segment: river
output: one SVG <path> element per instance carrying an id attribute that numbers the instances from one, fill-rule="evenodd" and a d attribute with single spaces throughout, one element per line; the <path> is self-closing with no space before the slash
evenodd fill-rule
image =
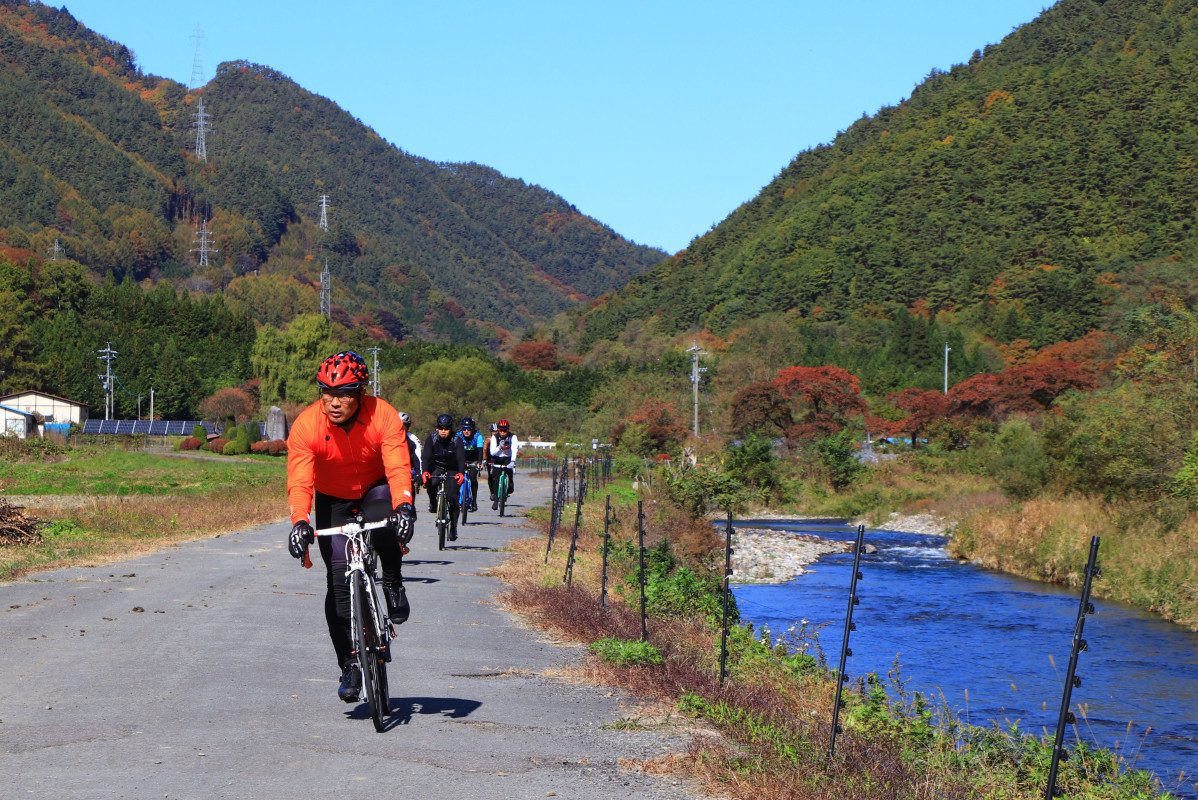
<path id="1" fill-rule="evenodd" d="M 1054 734 L 1081 593 L 985 569 L 948 557 L 942 536 L 866 529 L 865 541 L 879 548 L 875 555 L 863 555 L 857 591 L 861 603 L 855 609 L 846 671 L 852 679 L 873 671 L 885 679 L 897 656 L 907 690 L 943 698 L 962 721 L 976 725 L 999 724 L 1005 729 L 1017 721 L 1020 731 Z M 1090 647 L 1079 655 L 1077 673 L 1083 684 L 1072 691 L 1072 706 L 1078 718 L 1077 736 L 1119 753 L 1129 765 L 1153 771 L 1177 797 L 1198 797 L 1198 634 L 1122 604 L 1094 599 L 1095 613 L 1087 618 L 1083 636 Z M 781 585 L 734 585 L 733 590 L 743 619 L 779 632 L 800 619 L 821 628 L 820 642 L 830 667 L 837 663 L 847 606 L 852 554 L 828 556 L 811 566 L 808 573 Z M 753 520 L 742 523 L 753 527 L 797 531 L 851 542 L 856 530 L 840 521 Z M 1065 743 L 1077 741 L 1071 728 Z"/>

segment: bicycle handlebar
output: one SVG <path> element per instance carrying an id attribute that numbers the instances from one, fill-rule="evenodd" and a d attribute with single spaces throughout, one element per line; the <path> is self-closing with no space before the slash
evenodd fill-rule
<path id="1" fill-rule="evenodd" d="M 387 520 L 382 520 L 373 522 L 351 522 L 340 526 L 327 528 L 313 531 L 315 536 L 327 536 L 340 534 L 345 535 L 357 532 L 363 532 L 385 526 L 389 524 Z"/>

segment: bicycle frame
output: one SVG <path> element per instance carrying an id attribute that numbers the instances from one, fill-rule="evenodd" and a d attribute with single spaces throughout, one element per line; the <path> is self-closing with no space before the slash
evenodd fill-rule
<path id="1" fill-rule="evenodd" d="M 373 549 L 365 535 L 367 531 L 387 526 L 387 520 L 373 522 L 353 522 L 338 526 L 314 531 L 316 536 L 345 535 L 347 539 L 345 550 L 347 569 L 346 576 L 351 588 L 351 623 L 358 624 L 353 618 L 356 614 L 355 594 L 356 586 L 355 575 L 359 574 L 363 575 L 365 588 L 370 604 L 375 610 L 378 630 L 380 635 L 384 633 L 383 628 L 388 628 L 386 639 L 381 637 L 380 641 L 389 642 L 393 635 L 386 609 L 386 604 L 381 602 L 381 598 L 376 586 L 375 567 L 376 558 Z M 409 551 L 406 545 L 401 544 L 401 549 L 405 555 Z M 310 566 L 311 560 L 305 556 L 305 566 Z"/>

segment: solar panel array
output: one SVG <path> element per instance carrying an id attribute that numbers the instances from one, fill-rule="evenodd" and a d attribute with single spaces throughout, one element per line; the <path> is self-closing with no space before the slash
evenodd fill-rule
<path id="1" fill-rule="evenodd" d="M 186 435 L 190 434 L 195 425 L 200 423 L 189 421 L 109 420 L 88 420 L 84 421 L 83 434 L 135 434 L 158 435 Z"/>
<path id="2" fill-rule="evenodd" d="M 190 435 L 196 425 L 201 425 L 208 431 L 220 432 L 224 427 L 218 428 L 210 423 L 194 421 L 105 420 L 96 420 L 90 419 L 83 422 L 83 434 L 142 434 L 159 436 L 174 435 Z M 265 434 L 265 423 L 257 423 L 263 435 Z"/>

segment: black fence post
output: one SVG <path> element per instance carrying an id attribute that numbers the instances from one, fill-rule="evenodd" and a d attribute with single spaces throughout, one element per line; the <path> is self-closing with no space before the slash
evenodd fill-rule
<path id="1" fill-rule="evenodd" d="M 860 602 L 856 592 L 857 581 L 862 578 L 859 568 L 863 548 L 864 525 L 859 525 L 854 548 L 854 558 L 847 611 L 837 674 L 837 686 L 835 697 L 828 755 L 830 760 L 834 755 L 837 734 L 841 731 L 838 720 L 840 710 L 843 705 L 842 690 L 848 679 L 845 673 L 846 659 L 852 652 L 848 645 L 851 631 L 855 630 L 855 625 L 852 620 L 853 608 Z"/>
<path id="2" fill-rule="evenodd" d="M 641 641 L 647 641 L 647 616 L 646 587 L 647 577 L 645 571 L 645 560 L 644 529 L 643 522 L 645 518 L 643 512 L 643 501 L 638 501 L 638 519 L 637 523 L 639 544 L 639 575 L 641 606 Z"/>
<path id="3" fill-rule="evenodd" d="M 728 613 L 730 597 L 730 577 L 732 573 L 731 564 L 733 527 L 732 526 L 732 513 L 729 509 L 727 515 L 725 561 L 725 566 L 723 584 L 723 606 L 720 657 L 720 668 L 719 679 L 721 687 L 725 681 L 726 673 L 728 622 Z"/>
<path id="4" fill-rule="evenodd" d="M 602 549 L 602 574 L 600 603 L 601 607 L 606 607 L 607 591 L 607 578 L 609 558 L 610 534 L 610 517 L 611 507 L 610 494 L 606 496 L 605 506 L 604 527 L 604 533 Z"/>
<path id="5" fill-rule="evenodd" d="M 1068 757 L 1063 744 L 1066 725 L 1076 723 L 1076 717 L 1070 710 L 1072 688 L 1081 687 L 1081 678 L 1075 675 L 1079 653 L 1088 649 L 1088 644 L 1082 637 L 1086 616 L 1093 613 L 1095 609 L 1090 600 L 1093 577 L 1100 575 L 1096 563 L 1100 540 L 1099 536 L 1092 536 L 1090 550 L 1082 593 L 1076 618 L 1070 658 L 1062 697 L 1045 796 L 1046 800 L 1060 795 L 1056 783 L 1059 761 Z"/>
<path id="6" fill-rule="evenodd" d="M 563 580 L 568 586 L 572 586 L 572 572 L 577 550 L 577 544 L 586 486 L 586 471 L 584 465 L 580 477 L 580 491 L 577 498 L 576 513 L 568 556 Z"/>
<path id="7" fill-rule="evenodd" d="M 556 491 L 552 499 L 551 514 L 544 564 L 548 564 L 548 559 L 555 537 L 557 527 L 560 521 L 560 517 L 565 501 L 564 494 L 566 486 L 563 475 L 557 482 Z"/>

